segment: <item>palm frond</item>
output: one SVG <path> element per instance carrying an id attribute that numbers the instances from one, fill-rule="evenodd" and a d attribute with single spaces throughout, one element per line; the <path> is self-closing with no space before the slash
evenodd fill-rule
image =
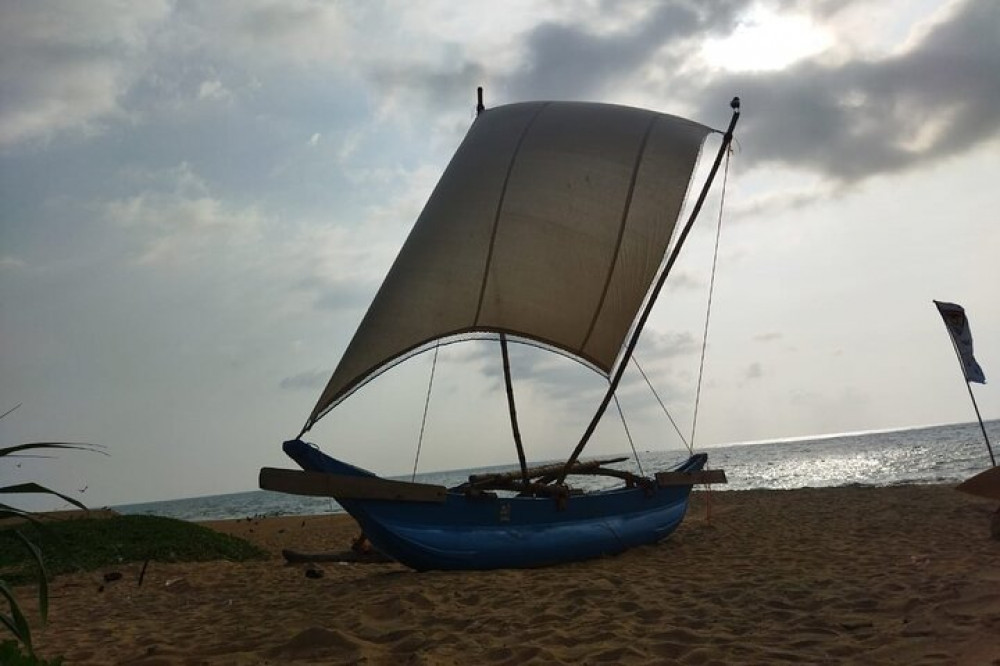
<path id="1" fill-rule="evenodd" d="M 49 494 L 60 498 L 83 510 L 87 510 L 86 506 L 77 500 L 33 482 L 27 482 L 8 486 L 0 487 L 0 494 Z"/>
<path id="2" fill-rule="evenodd" d="M 83 450 L 95 452 L 105 455 L 109 455 L 101 445 L 86 443 L 56 442 L 34 442 L 4 448 L 0 448 L 0 457 L 10 455 L 19 451 L 34 449 L 70 449 Z"/>

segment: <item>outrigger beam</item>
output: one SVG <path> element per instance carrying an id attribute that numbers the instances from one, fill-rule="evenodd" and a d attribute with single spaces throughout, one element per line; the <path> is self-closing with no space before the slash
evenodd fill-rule
<path id="1" fill-rule="evenodd" d="M 258 486 L 262 489 L 298 495 L 329 497 L 340 499 L 387 500 L 438 503 L 446 502 L 447 490 L 444 486 L 397 481 L 375 478 L 330 474 L 319 472 L 271 468 L 265 467 L 260 470 Z"/>
<path id="2" fill-rule="evenodd" d="M 564 468 L 564 463 L 556 463 L 552 464 L 525 468 L 522 472 L 510 472 L 469 475 L 468 486 L 478 486 L 496 483 L 503 483 L 515 481 L 519 477 L 536 478 L 559 474 Z M 604 465 L 627 461 L 628 457 L 620 457 L 612 459 L 595 460 L 576 462 L 570 472 L 572 474 L 585 474 L 599 468 Z"/>
<path id="3" fill-rule="evenodd" d="M 658 485 L 662 487 L 669 486 L 706 484 L 725 484 L 728 482 L 724 470 L 717 469 L 715 470 L 705 470 L 694 472 L 664 472 L 656 473 L 655 477 Z"/>

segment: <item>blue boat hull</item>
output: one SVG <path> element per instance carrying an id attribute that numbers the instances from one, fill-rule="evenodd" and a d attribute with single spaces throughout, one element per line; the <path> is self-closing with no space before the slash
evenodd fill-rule
<path id="1" fill-rule="evenodd" d="M 562 508 L 552 498 L 473 496 L 449 490 L 444 504 L 388 500 L 337 500 L 357 521 L 370 541 L 380 550 L 415 570 L 472 570 L 538 567 L 620 553 L 630 548 L 663 540 L 677 528 L 686 513 L 691 485 L 648 488 L 623 488 L 570 496 Z M 295 439 L 284 443 L 284 452 L 305 470 L 335 474 L 374 477 L 372 473 L 327 456 L 312 445 Z M 708 457 L 699 453 L 678 467 L 676 471 L 700 471 Z"/>

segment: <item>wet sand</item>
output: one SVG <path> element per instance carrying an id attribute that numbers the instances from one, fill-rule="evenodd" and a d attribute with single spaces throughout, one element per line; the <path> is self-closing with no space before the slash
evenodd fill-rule
<path id="1" fill-rule="evenodd" d="M 251 540 L 272 552 L 271 560 L 251 563 L 150 564 L 141 588 L 136 585 L 141 564 L 121 565 L 122 580 L 103 584 L 101 572 L 58 577 L 51 587 L 50 622 L 35 638 L 42 656 L 65 655 L 68 664 L 192 665 L 197 664 L 636 664 L 1000 664 L 1000 541 L 989 538 L 995 503 L 966 496 L 944 486 L 905 486 L 881 489 L 857 488 L 714 492 L 711 519 L 706 518 L 705 493 L 696 493 L 686 522 L 669 540 L 613 557 L 543 569 L 482 572 L 413 572 L 397 564 L 318 563 L 322 578 L 305 577 L 306 564 L 285 565 L 280 549 L 311 551 L 346 550 L 358 529 L 348 516 L 286 517 L 209 523 L 212 528 Z"/>

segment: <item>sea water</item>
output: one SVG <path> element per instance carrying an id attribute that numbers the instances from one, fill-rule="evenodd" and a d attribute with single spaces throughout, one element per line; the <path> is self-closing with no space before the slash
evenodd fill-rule
<path id="1" fill-rule="evenodd" d="M 715 487 L 721 490 L 771 489 L 790 489 L 806 487 L 885 486 L 904 484 L 956 484 L 987 468 L 990 462 L 980 425 L 971 423 L 733 445 L 707 448 L 709 467 L 726 470 L 728 485 Z M 121 513 L 158 515 L 190 520 L 232 519 L 252 516 L 307 515 L 343 512 L 333 499 L 289 495 L 267 491 L 250 491 L 239 493 L 113 507 Z M 470 474 L 516 469 L 506 466 L 418 474 L 414 481 L 451 486 L 464 482 Z M 687 452 L 644 451 L 638 453 L 638 464 L 646 474 L 667 469 L 684 460 Z M 574 485 L 586 491 L 621 483 L 608 477 L 574 477 Z M 1000 420 L 985 423 L 991 444 L 1000 442 Z M 636 459 L 629 453 L 629 460 L 613 467 L 638 472 Z"/>

